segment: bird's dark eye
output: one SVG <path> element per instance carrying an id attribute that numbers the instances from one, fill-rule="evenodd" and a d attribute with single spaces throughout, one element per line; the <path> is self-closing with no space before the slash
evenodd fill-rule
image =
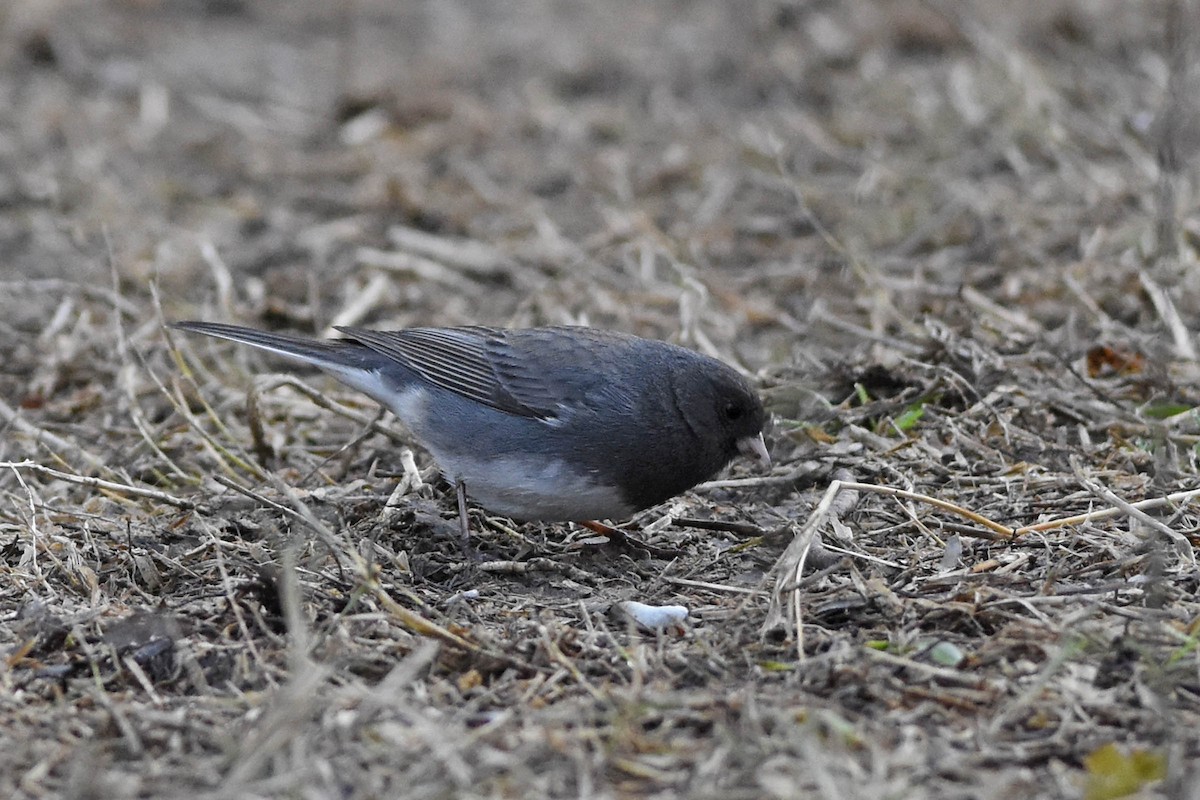
<path id="1" fill-rule="evenodd" d="M 724 418 L 729 421 L 735 421 L 742 417 L 744 410 L 741 405 L 734 403 L 728 403 L 723 409 Z"/>

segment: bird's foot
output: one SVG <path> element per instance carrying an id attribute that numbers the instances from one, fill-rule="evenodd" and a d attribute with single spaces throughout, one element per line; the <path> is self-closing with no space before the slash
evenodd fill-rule
<path id="1" fill-rule="evenodd" d="M 649 544 L 641 540 L 624 530 L 595 521 L 581 521 L 580 525 L 607 538 L 605 545 L 621 550 L 645 553 L 657 558 L 672 559 L 681 556 L 683 552 L 675 548 L 664 548 Z"/>

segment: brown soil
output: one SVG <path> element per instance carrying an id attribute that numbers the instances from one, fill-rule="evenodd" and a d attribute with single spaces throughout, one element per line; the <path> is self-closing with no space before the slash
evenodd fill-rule
<path id="1" fill-rule="evenodd" d="M 757 1 L 419 2 L 285 0 L 10 0 L 0 14 L 0 444 L 0 796 L 13 798 L 256 797 L 333 798 L 454 797 L 857 798 L 1200 797 L 1200 516 L 1196 515 L 1200 312 L 1196 2 Z M 480 564 L 463 563 L 452 495 L 392 418 L 344 387 L 237 346 L 168 332 L 162 323 L 192 317 L 325 335 L 331 325 L 586 323 L 674 341 L 717 355 L 755 374 L 774 414 L 770 475 L 744 466 L 630 522 L 644 548 L 604 545 L 583 528 L 472 517 Z M 626 600 L 688 607 L 684 626 L 641 631 L 618 611 Z"/>

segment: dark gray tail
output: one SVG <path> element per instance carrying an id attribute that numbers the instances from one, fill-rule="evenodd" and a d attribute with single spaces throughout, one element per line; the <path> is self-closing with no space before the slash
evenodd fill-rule
<path id="1" fill-rule="evenodd" d="M 266 350 L 289 359 L 327 369 L 331 367 L 350 367 L 369 368 L 375 359 L 370 357 L 368 349 L 350 340 L 318 340 L 263 331 L 240 326 L 196 321 L 186 321 L 169 324 L 175 329 L 202 334 L 246 344 Z"/>

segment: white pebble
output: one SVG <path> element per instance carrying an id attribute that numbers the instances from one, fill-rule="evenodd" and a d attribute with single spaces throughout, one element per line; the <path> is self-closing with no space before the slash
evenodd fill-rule
<path id="1" fill-rule="evenodd" d="M 682 625 L 689 615 L 689 611 L 686 607 L 678 605 L 653 606 L 635 601 L 624 601 L 617 604 L 618 608 L 639 625 L 648 629 L 658 630 L 675 625 Z"/>

